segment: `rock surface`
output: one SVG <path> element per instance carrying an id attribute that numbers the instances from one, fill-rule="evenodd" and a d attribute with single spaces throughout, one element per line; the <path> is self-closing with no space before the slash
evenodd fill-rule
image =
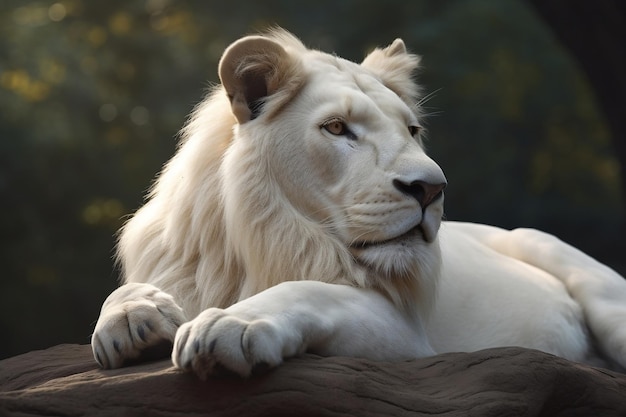
<path id="1" fill-rule="evenodd" d="M 114 370 L 100 370 L 94 362 L 89 345 L 62 345 L 41 351 L 36 351 L 0 361 L 0 416 L 96 416 L 100 415 L 123 416 L 197 416 L 204 415 L 227 416 L 410 416 L 414 415 L 461 416 L 626 416 L 626 375 L 573 363 L 541 352 L 518 348 L 499 348 L 470 353 L 454 353 L 401 363 L 374 362 L 361 359 L 307 355 L 289 360 L 282 366 L 264 375 L 245 380 L 222 378 L 203 382 L 189 374 L 180 373 L 166 360 Z"/>

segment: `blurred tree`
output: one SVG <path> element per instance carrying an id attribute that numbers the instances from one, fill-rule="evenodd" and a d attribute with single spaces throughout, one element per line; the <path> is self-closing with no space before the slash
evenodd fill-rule
<path id="1" fill-rule="evenodd" d="M 626 100 L 626 48 L 624 44 L 626 37 L 626 2 L 619 0 L 608 0 L 592 2 L 581 0 L 531 0 L 530 2 L 550 26 L 558 37 L 580 63 L 581 67 L 589 79 L 612 132 L 614 148 L 621 165 L 621 171 L 626 173 Z M 622 181 L 622 193 L 626 198 L 626 181 Z"/>

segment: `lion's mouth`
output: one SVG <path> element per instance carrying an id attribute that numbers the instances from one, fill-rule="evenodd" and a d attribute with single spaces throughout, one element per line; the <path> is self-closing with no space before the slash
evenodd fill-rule
<path id="1" fill-rule="evenodd" d="M 392 238 L 383 240 L 363 241 L 356 241 L 349 245 L 350 248 L 357 249 L 366 249 L 372 247 L 387 245 L 396 243 L 399 244 L 405 244 L 410 241 L 417 237 L 424 241 L 429 242 L 431 241 L 428 239 L 422 224 L 421 223 L 416 226 L 401 234 Z"/>

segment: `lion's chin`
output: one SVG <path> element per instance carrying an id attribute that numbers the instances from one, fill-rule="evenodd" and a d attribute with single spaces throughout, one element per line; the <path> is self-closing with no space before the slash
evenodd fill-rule
<path id="1" fill-rule="evenodd" d="M 358 242 L 349 246 L 349 250 L 357 262 L 370 268 L 373 268 L 387 274 L 391 273 L 393 274 L 404 273 L 409 269 L 411 269 L 419 252 L 424 251 L 436 238 L 437 231 L 428 230 L 423 224 L 419 224 L 402 234 L 393 238 L 381 241 Z"/>
<path id="2" fill-rule="evenodd" d="M 438 230 L 441 223 L 441 218 L 436 216 L 424 216 L 421 222 L 401 234 L 389 239 L 374 241 L 365 241 L 355 242 L 347 247 L 357 262 L 386 274 L 404 274 L 413 268 L 418 257 L 429 251 L 437 239 Z"/>

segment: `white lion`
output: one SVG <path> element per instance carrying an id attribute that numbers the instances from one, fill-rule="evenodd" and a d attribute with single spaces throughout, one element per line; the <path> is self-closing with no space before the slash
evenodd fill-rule
<path id="1" fill-rule="evenodd" d="M 244 37 L 227 48 L 218 67 L 222 83 L 195 111 L 184 130 L 180 148 L 161 173 L 146 203 L 122 229 L 119 248 L 125 283 L 104 302 L 92 339 L 93 354 L 103 368 L 119 367 L 165 341 L 170 344 L 174 365 L 204 378 L 223 369 L 248 377 L 255 369 L 277 366 L 283 359 L 306 351 L 392 361 L 412 359 L 449 351 L 471 351 L 491 347 L 515 345 L 542 350 L 573 360 L 621 369 L 626 366 L 626 281 L 615 272 L 549 234 L 527 229 L 508 231 L 484 225 L 442 222 L 445 179 L 442 169 L 425 154 L 420 137 L 418 90 L 411 77 L 419 61 L 398 38 L 387 48 L 374 50 L 360 65 L 305 47 L 292 35 L 279 30 L 265 35 Z"/>

